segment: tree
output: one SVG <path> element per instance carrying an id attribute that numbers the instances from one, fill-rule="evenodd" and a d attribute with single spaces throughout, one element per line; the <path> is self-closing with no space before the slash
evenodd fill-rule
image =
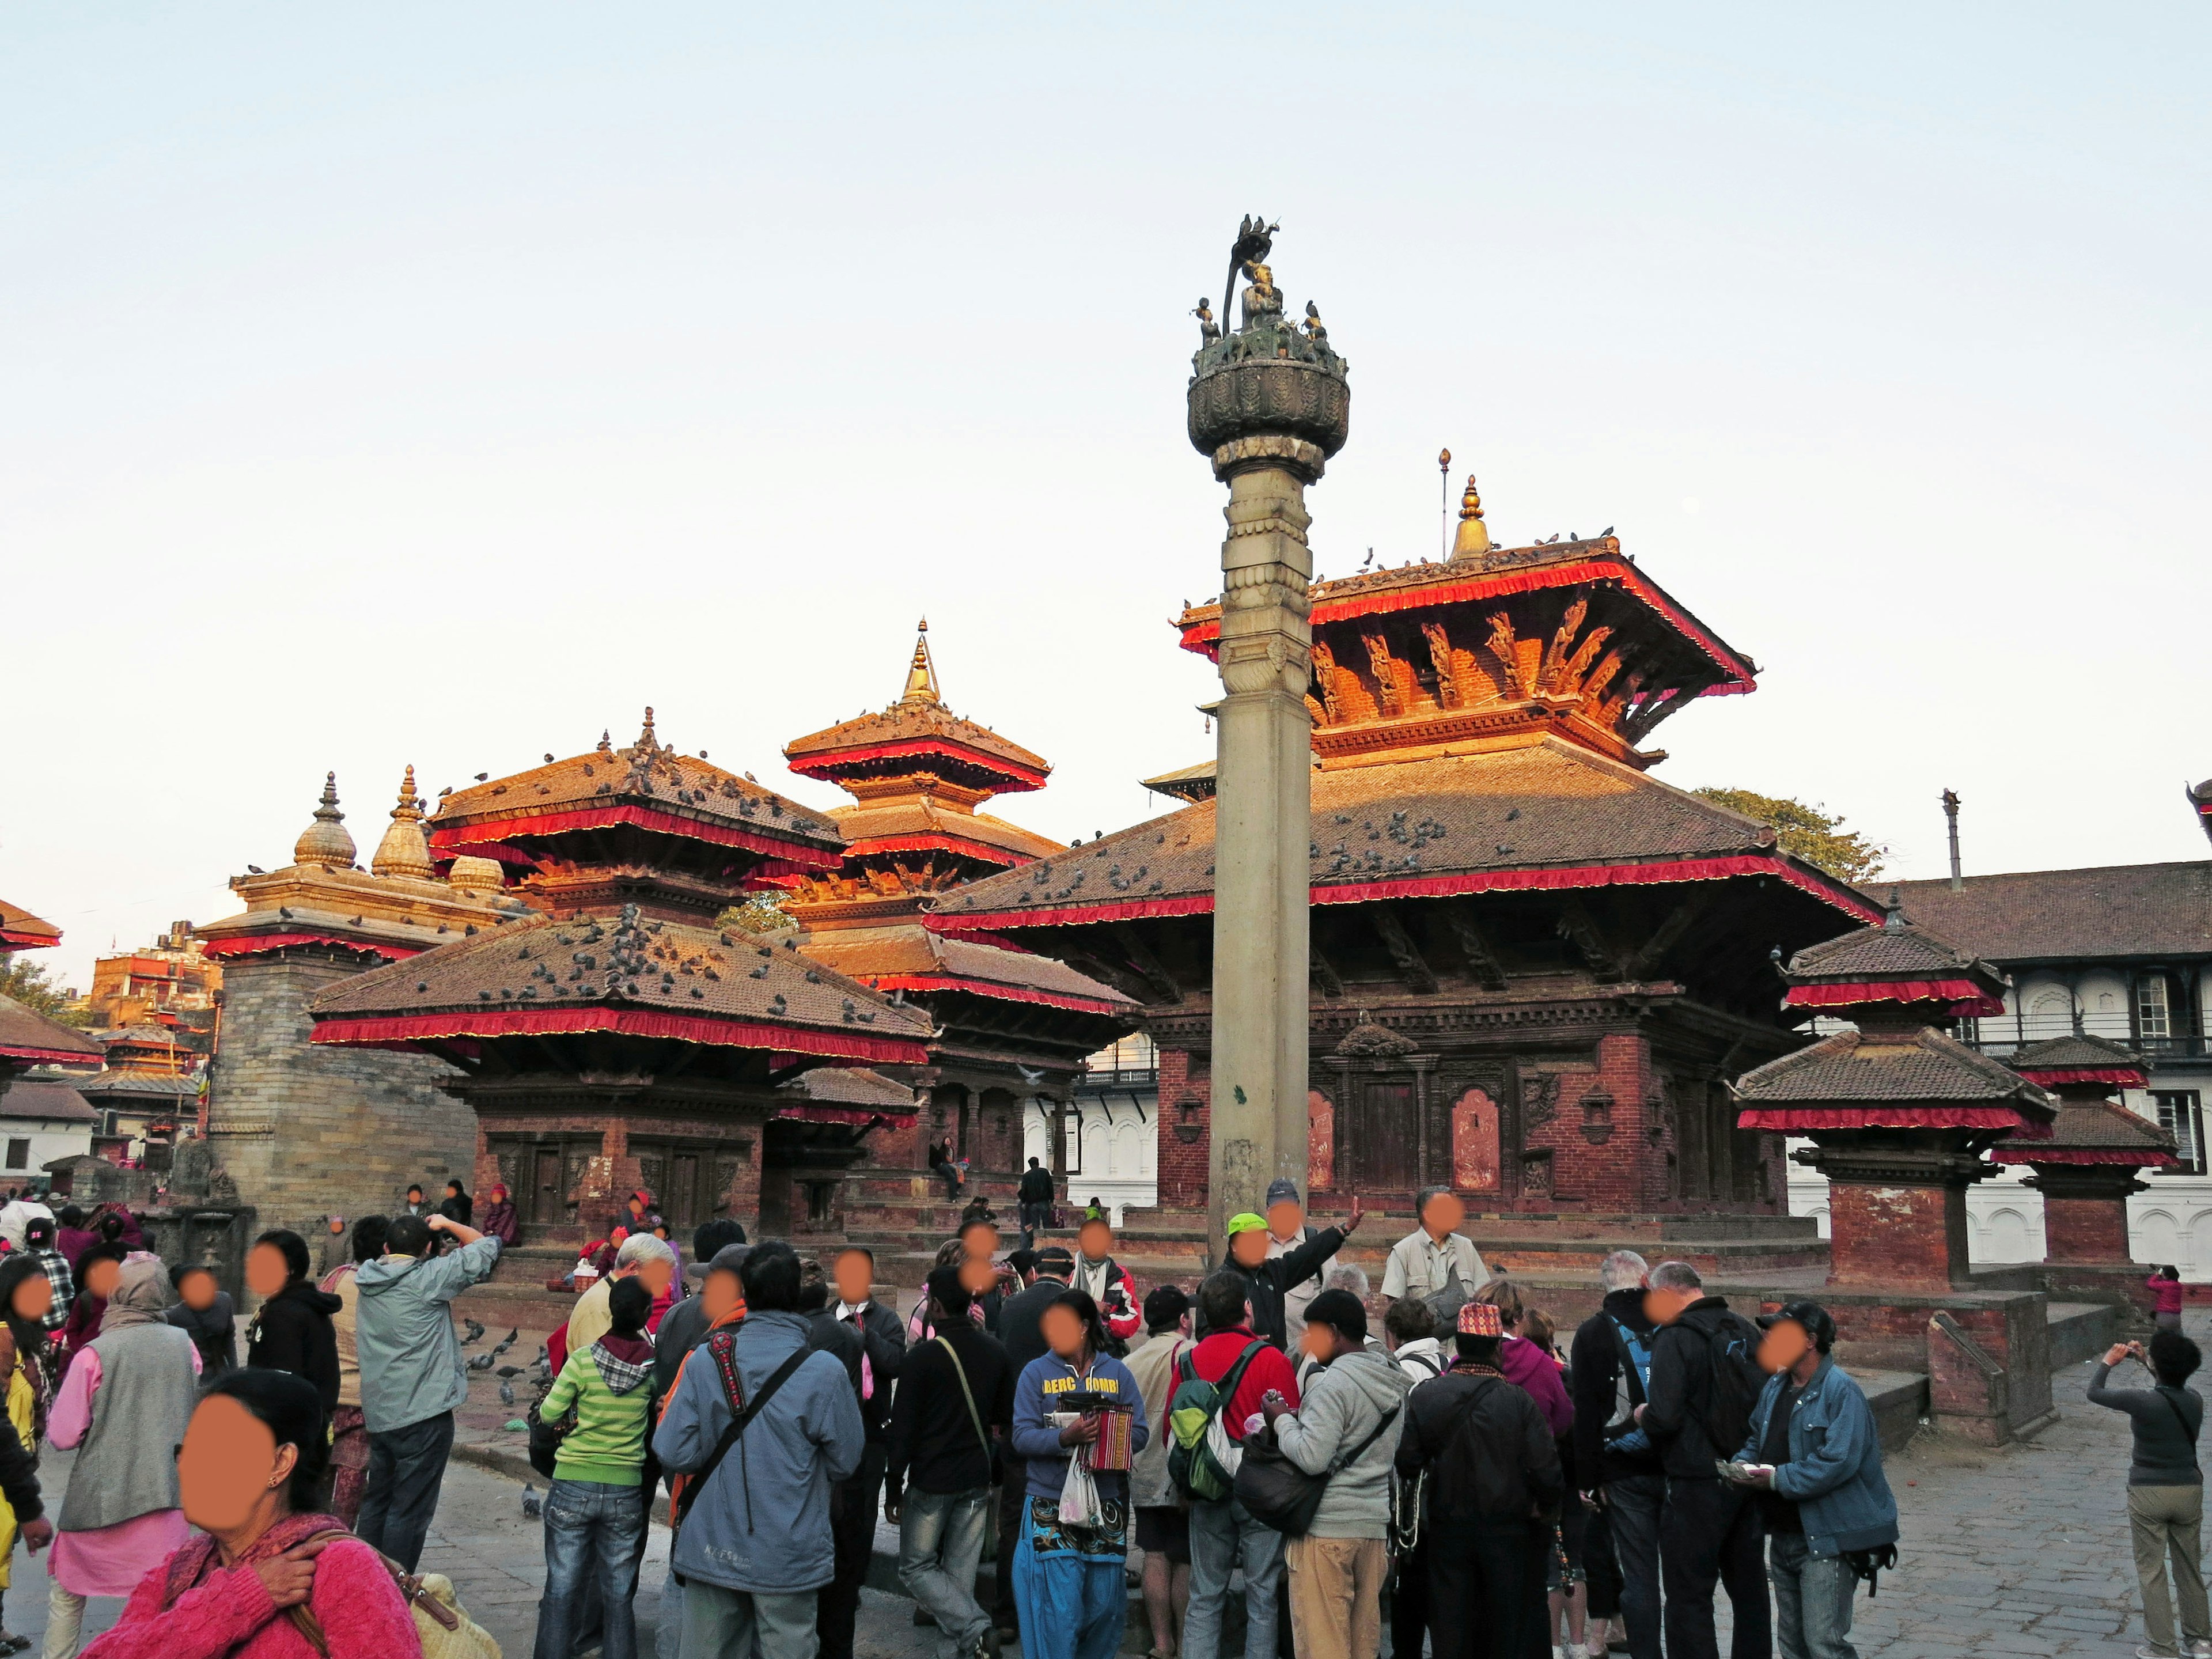
<path id="1" fill-rule="evenodd" d="M 0 957 L 0 994 L 60 1024 L 82 1027 L 90 1023 L 88 1014 L 73 1009 L 69 992 L 54 982 L 51 971 L 40 963 L 15 958 Z"/>
<path id="2" fill-rule="evenodd" d="M 1880 877 L 1890 848 L 1870 842 L 1860 832 L 1844 830 L 1844 818 L 1790 798 L 1771 798 L 1743 789 L 1709 787 L 1693 791 L 1698 796 L 1774 827 L 1782 848 L 1828 873 L 1850 884 L 1860 884 Z"/>

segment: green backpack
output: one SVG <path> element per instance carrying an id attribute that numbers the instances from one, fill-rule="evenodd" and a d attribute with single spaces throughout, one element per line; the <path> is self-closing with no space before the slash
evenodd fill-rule
<path id="1" fill-rule="evenodd" d="M 1221 1500 L 1232 1494 L 1237 1458 L 1235 1443 L 1224 1431 L 1215 1441 L 1218 1417 L 1232 1399 L 1249 1362 L 1268 1345 L 1257 1338 L 1248 1346 L 1218 1383 L 1205 1382 L 1195 1374 L 1194 1346 L 1177 1363 L 1180 1379 L 1170 1400 L 1167 1416 L 1173 1443 L 1168 1455 L 1168 1476 L 1176 1491 L 1195 1500 Z"/>

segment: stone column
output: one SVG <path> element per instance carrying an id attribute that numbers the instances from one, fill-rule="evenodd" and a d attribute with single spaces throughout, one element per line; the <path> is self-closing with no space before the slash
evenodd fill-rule
<path id="1" fill-rule="evenodd" d="M 1212 1004 L 1212 1095 L 1208 1208 L 1208 1248 L 1222 1237 L 1227 1216 L 1261 1208 L 1267 1184 L 1283 1176 L 1306 1188 L 1311 721 L 1304 701 L 1310 678 L 1311 556 L 1305 538 L 1304 482 L 1320 472 L 1321 452 L 1296 438 L 1240 440 L 1215 454 L 1216 471 L 1231 487 L 1223 553 L 1222 630 L 1218 661 L 1224 694 L 1219 704 Z"/>
<path id="2" fill-rule="evenodd" d="M 1831 1284 L 1927 1293 L 1970 1288 L 1966 1188 L 1994 1170 L 1962 1144 L 1965 1138 L 1946 1130 L 1889 1132 L 1844 1130 L 1821 1133 L 1817 1146 L 1798 1152 L 1797 1161 L 1822 1173 L 1830 1181 Z"/>
<path id="3" fill-rule="evenodd" d="M 2025 1184 L 2040 1191 L 2045 1200 L 2046 1262 L 2053 1264 L 2129 1264 L 2130 1259 L 2129 1195 L 2148 1189 L 2136 1177 L 2136 1165 L 2037 1164 Z"/>

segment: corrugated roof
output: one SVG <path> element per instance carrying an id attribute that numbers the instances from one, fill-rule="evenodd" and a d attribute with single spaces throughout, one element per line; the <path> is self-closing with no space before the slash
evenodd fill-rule
<path id="1" fill-rule="evenodd" d="M 2212 956 L 2212 862 L 2197 861 L 1969 876 L 1955 893 L 1943 878 L 1897 884 L 1908 916 L 1989 960 L 1999 963 L 2120 957 Z"/>

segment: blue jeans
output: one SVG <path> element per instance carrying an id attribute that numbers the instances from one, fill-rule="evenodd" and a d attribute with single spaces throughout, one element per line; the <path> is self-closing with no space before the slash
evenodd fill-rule
<path id="1" fill-rule="evenodd" d="M 1656 1473 L 1612 1481 L 1605 1486 L 1607 1519 L 1621 1583 L 1620 1608 L 1626 1630 L 1632 1659 L 1662 1659 L 1661 1581 L 1659 1551 L 1660 1516 L 1666 1493 L 1666 1477 Z"/>
<path id="2" fill-rule="evenodd" d="M 1803 1534 L 1776 1533 L 1769 1535 L 1770 1577 L 1775 1606 L 1775 1636 L 1783 1659 L 1857 1659 L 1856 1650 L 1848 1638 L 1852 1620 L 1856 1577 L 1839 1557 L 1811 1558 Z"/>
<path id="3" fill-rule="evenodd" d="M 1252 1659 L 1270 1659 L 1277 1651 L 1277 1588 L 1284 1566 L 1284 1535 L 1255 1520 L 1234 1498 L 1224 1501 L 1194 1501 L 1190 1507 L 1191 1560 L 1190 1593 L 1181 1649 L 1184 1659 L 1220 1659 L 1222 1629 L 1232 1570 L 1241 1565 L 1244 1572 L 1247 1620 L 1244 1651 Z"/>
<path id="4" fill-rule="evenodd" d="M 908 1488 L 904 1495 L 900 1522 L 899 1577 L 918 1605 L 933 1616 L 940 1633 L 937 1646 L 942 1659 L 949 1659 L 975 1644 L 991 1627 L 991 1617 L 975 1599 L 975 1586 L 993 1495 L 988 1486 L 957 1494 L 937 1494 Z M 1009 1540 L 1000 1546 L 1011 1553 L 1013 1544 Z"/>
<path id="5" fill-rule="evenodd" d="M 603 1611 L 601 1634 L 604 1659 L 637 1659 L 633 1600 L 646 1532 L 647 1512 L 644 1487 L 555 1479 L 543 1503 L 543 1516 L 547 1574 L 536 1634 L 533 1659 L 570 1659 L 587 1578 L 597 1579 Z"/>

